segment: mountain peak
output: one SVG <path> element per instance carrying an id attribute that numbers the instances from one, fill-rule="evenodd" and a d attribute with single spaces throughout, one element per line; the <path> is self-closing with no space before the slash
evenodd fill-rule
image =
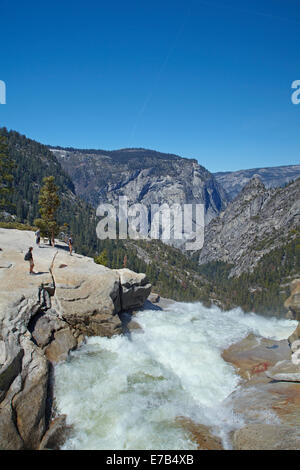
<path id="1" fill-rule="evenodd" d="M 258 174 L 255 174 L 248 182 L 244 187 L 242 191 L 244 194 L 244 192 L 248 192 L 250 190 L 257 189 L 261 189 L 265 190 L 266 189 L 264 184 L 262 180 Z"/>

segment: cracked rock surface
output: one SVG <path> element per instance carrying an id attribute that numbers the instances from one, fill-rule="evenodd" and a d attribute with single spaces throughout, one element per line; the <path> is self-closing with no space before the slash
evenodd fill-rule
<path id="1" fill-rule="evenodd" d="M 42 244 L 41 248 L 36 247 L 33 251 L 36 275 L 29 275 L 29 264 L 23 260 L 29 246 L 34 246 L 34 232 L 0 229 L 0 265 L 7 269 L 0 269 L 1 294 L 0 299 L 0 449 L 33 449 L 56 448 L 63 440 L 63 427 L 64 419 L 53 415 L 53 367 L 58 361 L 66 360 L 70 351 L 76 348 L 83 342 L 86 335 L 101 335 L 109 337 L 122 332 L 122 323 L 118 314 L 126 308 L 128 310 L 142 306 L 150 293 L 151 287 L 144 274 L 137 274 L 129 270 L 112 270 L 94 263 L 93 259 L 76 254 L 70 256 L 65 244 L 59 242 L 55 248 Z M 49 270 L 55 254 L 52 276 Z"/>

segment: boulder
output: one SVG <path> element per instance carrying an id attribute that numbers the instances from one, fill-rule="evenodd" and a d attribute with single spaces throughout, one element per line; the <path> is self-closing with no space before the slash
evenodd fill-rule
<path id="1" fill-rule="evenodd" d="M 69 328 L 65 328 L 60 330 L 55 333 L 53 341 L 49 344 L 45 350 L 45 353 L 49 361 L 56 363 L 60 361 L 66 360 L 70 351 L 75 349 L 77 346 L 77 341 L 72 333 Z"/>
<path id="2" fill-rule="evenodd" d="M 290 360 L 284 360 L 278 362 L 272 367 L 266 371 L 266 375 L 270 378 L 274 380 L 281 381 L 296 382 L 300 382 L 300 365 L 295 364 Z"/>
<path id="3" fill-rule="evenodd" d="M 222 356 L 225 361 L 229 362 L 235 366 L 239 375 L 245 379 L 249 380 L 254 378 L 257 380 L 266 370 L 275 365 L 278 360 L 283 359 L 288 359 L 290 356 L 290 349 L 286 340 L 278 341 L 257 337 L 252 333 L 242 340 L 232 345 L 227 349 L 223 351 Z"/>
<path id="4" fill-rule="evenodd" d="M 56 315 L 46 312 L 39 316 L 36 320 L 32 325 L 32 337 L 38 346 L 42 348 L 46 346 L 52 341 L 54 332 L 66 326 L 65 322 L 59 319 Z"/>
<path id="5" fill-rule="evenodd" d="M 221 438 L 220 438 L 214 434 L 211 428 L 205 425 L 196 423 L 190 419 L 185 417 L 177 417 L 176 422 L 186 430 L 190 434 L 193 441 L 197 443 L 198 450 L 224 450 Z"/>
<path id="6" fill-rule="evenodd" d="M 119 276 L 121 288 L 121 306 L 122 310 L 134 309 L 142 306 L 151 292 L 151 284 L 148 283 L 148 280 L 145 274 L 141 273 L 138 274 L 126 268 L 123 269 L 115 270 Z"/>
<path id="7" fill-rule="evenodd" d="M 22 389 L 12 399 L 11 403 L 16 420 L 16 424 L 19 434 L 23 441 L 26 449 L 37 449 L 46 430 L 46 403 L 48 390 L 49 368 L 48 362 L 44 355 L 37 349 L 32 349 L 30 343 L 24 346 L 25 352 L 22 371 Z"/>
<path id="8" fill-rule="evenodd" d="M 9 346 L 8 342 L 7 342 L 5 350 L 6 351 L 7 359 L 0 369 L 0 402 L 3 400 L 10 386 L 14 380 L 20 372 L 22 368 L 22 360 L 24 353 L 23 349 L 17 345 Z"/>
<path id="9" fill-rule="evenodd" d="M 54 419 L 50 424 L 49 428 L 45 434 L 43 438 L 39 447 L 39 450 L 59 450 L 64 443 L 66 439 L 69 429 L 66 424 L 66 415 L 61 415 Z"/>
<path id="10" fill-rule="evenodd" d="M 259 424 L 250 424 L 235 431 L 233 439 L 234 450 L 300 450 L 300 427 L 283 425 Z"/>

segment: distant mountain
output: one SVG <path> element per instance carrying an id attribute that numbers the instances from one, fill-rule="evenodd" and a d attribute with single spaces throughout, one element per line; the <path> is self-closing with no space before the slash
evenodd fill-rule
<path id="1" fill-rule="evenodd" d="M 71 178 L 75 186 L 76 192 L 95 207 L 101 202 L 117 203 L 119 195 L 124 195 L 128 197 L 129 204 L 142 203 L 148 206 L 155 203 L 160 204 L 166 203 L 170 205 L 174 203 L 204 203 L 207 223 L 220 213 L 227 206 L 227 197 L 223 189 L 211 173 L 202 166 L 195 160 L 180 157 L 176 155 L 167 154 L 145 149 L 125 149 L 113 151 L 68 149 L 58 148 L 49 148 Z"/>
<path id="2" fill-rule="evenodd" d="M 284 166 L 265 168 L 259 168 L 229 172 L 220 172 L 214 173 L 215 178 L 224 189 L 228 195 L 229 199 L 232 201 L 253 176 L 259 176 L 266 187 L 269 188 L 281 187 L 293 180 L 297 179 L 300 175 L 300 165 L 292 165 L 290 166 Z"/>
<path id="3" fill-rule="evenodd" d="M 221 261 L 232 265 L 230 276 L 238 276 L 245 272 L 251 272 L 263 256 L 275 248 L 285 244 L 295 235 L 294 231 L 300 228 L 300 178 L 284 188 L 270 189 L 266 188 L 259 177 L 253 177 L 246 185 L 234 200 L 229 204 L 225 210 L 206 227 L 204 245 L 199 258 L 200 264 Z"/>

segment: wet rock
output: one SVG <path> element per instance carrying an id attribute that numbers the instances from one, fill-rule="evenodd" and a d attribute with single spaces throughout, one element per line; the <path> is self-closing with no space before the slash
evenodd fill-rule
<path id="1" fill-rule="evenodd" d="M 75 349 L 77 346 L 77 341 L 72 333 L 69 328 L 65 328 L 58 331 L 54 334 L 54 338 L 50 345 L 46 347 L 45 353 L 49 361 L 56 363 L 60 361 L 66 360 L 70 351 Z"/>
<path id="2" fill-rule="evenodd" d="M 211 428 L 202 424 L 198 424 L 194 422 L 188 418 L 182 417 L 178 417 L 175 421 L 191 434 L 191 437 L 194 442 L 196 442 L 199 450 L 223 450 L 222 440 L 218 436 L 214 435 Z"/>
<path id="3" fill-rule="evenodd" d="M 39 450 L 59 450 L 64 444 L 68 434 L 69 430 L 66 424 L 66 415 L 61 415 L 53 420 L 43 438 L 39 447 Z"/>
<path id="4" fill-rule="evenodd" d="M 300 365 L 293 364 L 292 360 L 285 360 L 277 362 L 273 367 L 266 371 L 266 375 L 270 378 L 274 380 L 281 381 L 296 382 L 300 382 Z"/>
<path id="5" fill-rule="evenodd" d="M 290 349 L 286 340 L 276 341 L 258 337 L 250 333 L 246 338 L 234 344 L 227 349 L 223 351 L 222 356 L 224 360 L 233 364 L 236 368 L 239 375 L 245 379 L 249 380 L 253 377 L 263 373 L 276 363 L 280 359 L 286 358 L 287 360 L 290 356 Z"/>
<path id="6" fill-rule="evenodd" d="M 300 450 L 300 427 L 295 427 L 283 425 L 259 424 L 250 424 L 234 432 L 233 442 L 235 450 Z"/>

